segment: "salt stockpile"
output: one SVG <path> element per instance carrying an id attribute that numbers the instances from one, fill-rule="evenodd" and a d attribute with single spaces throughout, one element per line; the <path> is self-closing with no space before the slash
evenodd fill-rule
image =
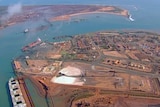
<path id="1" fill-rule="evenodd" d="M 82 74 L 82 71 L 78 68 L 69 66 L 65 68 L 64 68 L 58 72 L 64 75 L 62 76 L 54 77 L 50 80 L 54 83 L 64 84 L 75 85 L 82 85 L 85 83 L 83 81 L 79 79 Z M 78 77 L 73 77 L 76 76 Z"/>
<path id="2" fill-rule="evenodd" d="M 83 71 L 78 68 L 69 66 L 66 66 L 68 67 L 61 69 L 63 70 L 58 71 L 62 74 L 63 74 L 67 76 L 81 76 L 83 72 Z"/>
<path id="3" fill-rule="evenodd" d="M 56 77 L 52 78 L 51 82 L 52 81 L 54 83 L 64 84 L 75 85 L 83 85 L 84 82 L 79 80 L 80 79 L 78 79 L 74 77 L 73 77 L 59 76 L 61 77 Z"/>

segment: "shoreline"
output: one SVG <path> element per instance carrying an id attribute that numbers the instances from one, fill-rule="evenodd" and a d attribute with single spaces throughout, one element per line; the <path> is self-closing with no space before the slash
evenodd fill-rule
<path id="1" fill-rule="evenodd" d="M 23 7 L 23 11 L 20 13 L 16 15 L 13 15 L 10 19 L 6 20 L 6 22 L 2 24 L 0 24 L 0 30 L 5 28 L 16 24 L 21 23 L 32 20 L 39 19 L 42 15 L 42 17 L 49 14 L 50 15 L 47 20 L 47 22 L 51 24 L 51 22 L 58 21 L 68 20 L 72 18 L 71 17 L 80 15 L 91 14 L 97 14 L 102 13 L 107 14 L 111 14 L 120 15 L 129 18 L 129 11 L 125 9 L 115 6 L 104 6 L 88 5 L 89 6 L 83 5 L 57 5 L 45 6 L 41 5 L 43 6 L 31 6 L 33 8 L 29 9 L 30 6 L 25 6 Z M 43 7 L 46 7 L 47 9 L 43 11 L 39 12 L 35 10 L 39 9 L 43 9 Z M 46 13 L 45 11 L 47 10 L 51 12 L 50 13 Z M 53 13 L 56 14 L 54 17 Z M 59 9 L 59 11 L 56 10 Z"/>
<path id="2" fill-rule="evenodd" d="M 49 21 L 53 22 L 58 21 L 70 20 L 72 17 L 77 16 L 83 15 L 96 14 L 110 14 L 122 16 L 129 18 L 127 17 L 130 15 L 128 11 L 126 10 L 122 10 L 124 11 L 120 13 L 110 12 L 102 12 L 98 11 L 90 12 L 76 13 L 67 15 L 63 15 L 50 18 Z"/>
<path id="3" fill-rule="evenodd" d="M 48 105 L 52 104 L 57 107 L 66 107 L 64 106 L 60 106 L 61 104 L 64 105 L 69 104 L 76 100 L 72 98 L 79 98 L 83 99 L 88 93 L 93 92 L 94 95 L 97 95 L 97 92 L 106 96 L 108 95 L 108 91 L 112 92 L 113 96 L 119 95 L 121 96 L 126 95 L 126 89 L 128 96 L 135 96 L 138 98 L 144 97 L 148 99 L 152 100 L 152 98 L 160 98 L 160 93 L 155 88 L 151 86 L 152 81 L 159 82 L 157 75 L 149 75 L 153 72 L 149 72 L 152 70 L 150 64 L 154 62 L 154 64 L 158 61 L 153 59 L 157 57 L 151 57 L 146 55 L 150 52 L 150 49 L 141 52 L 141 46 L 144 46 L 143 43 L 147 43 L 150 44 L 150 41 L 147 40 L 151 38 L 154 40 L 157 40 L 158 36 L 151 33 L 144 33 L 143 31 L 129 32 L 121 31 L 111 32 L 106 31 L 88 34 L 80 35 L 73 38 L 72 46 L 74 46 L 78 43 L 77 47 L 70 47 L 70 43 L 53 45 L 55 47 L 58 49 L 51 49 L 47 51 L 47 56 L 45 53 L 43 56 L 39 56 L 38 59 L 30 59 L 35 62 L 27 62 L 28 66 L 26 66 L 28 70 L 22 69 L 30 81 L 35 90 L 39 96 L 41 96 Z M 66 59 L 58 59 L 58 61 L 45 63 L 39 63 L 39 58 L 41 58 L 46 55 L 46 62 L 51 60 L 47 59 L 48 51 L 55 55 L 58 50 L 60 55 L 65 49 L 78 49 L 70 52 L 78 55 L 73 59 L 70 58 Z M 77 54 L 81 48 L 82 49 L 88 48 L 89 51 L 82 54 L 92 55 L 94 48 L 94 44 L 90 46 L 92 50 L 89 50 L 87 43 L 87 41 L 85 46 L 80 44 L 79 40 L 83 40 L 83 41 L 88 40 L 88 43 L 97 42 L 99 49 L 95 50 L 98 54 L 97 56 L 92 58 L 88 57 L 84 57 L 80 54 Z M 126 84 L 122 87 L 116 88 L 114 84 L 108 84 L 115 81 L 114 72 L 116 72 L 117 78 L 122 78 Z M 139 87 L 139 85 L 135 84 L 130 88 L 129 84 L 137 80 L 144 81 L 146 87 Z M 74 75 L 71 69 L 63 70 L 71 65 L 80 69 L 79 74 L 75 68 L 76 73 L 75 71 Z M 109 50 L 100 46 L 106 45 L 105 42 L 111 40 L 113 37 L 113 41 L 109 42 L 111 47 Z M 104 54 L 105 59 L 101 60 L 98 64 L 93 65 L 92 61 L 99 60 L 102 54 Z M 73 77 L 80 79 L 73 82 L 70 78 L 62 79 L 64 76 Z M 57 80 L 56 82 L 51 82 L 55 78 L 61 78 L 61 80 Z M 76 82 L 83 82 L 84 85 L 74 84 Z M 133 46 L 137 45 L 139 50 L 135 50 Z M 130 65 L 133 64 L 143 66 L 142 68 L 136 66 Z M 51 64 L 56 68 L 58 68 L 53 70 L 51 67 Z M 52 73 L 52 75 L 44 74 L 45 72 Z M 41 68 L 38 73 L 36 68 L 42 67 Z M 30 70 L 35 73 L 34 75 L 30 74 Z M 140 75 L 131 75 L 135 73 L 140 73 Z M 151 55 L 158 56 L 156 52 Z M 59 61 L 63 61 L 63 64 L 57 63 Z M 156 42 L 159 43 L 159 41 L 153 41 L 152 44 Z M 106 41 L 100 43 L 100 41 L 104 40 Z M 56 103 L 57 99 L 61 101 Z M 66 55 L 69 53 L 63 53 L 62 54 Z M 131 72 L 128 75 L 128 70 Z M 106 84 L 109 86 L 106 89 Z M 134 43 L 138 41 L 139 44 Z M 139 88 L 135 89 L 134 87 L 138 87 Z M 57 48 L 61 48 L 61 51 Z M 142 63 L 138 61 L 144 61 Z M 109 65 L 112 68 L 108 68 Z M 153 79 L 152 76 L 156 76 Z M 113 42 L 115 45 L 112 46 Z M 44 50 L 40 50 L 39 53 L 42 51 Z M 126 62 L 129 60 L 131 62 Z M 96 72 L 101 72 L 97 74 Z M 98 91 L 93 91 L 97 89 Z M 107 71 L 109 74 L 106 74 Z M 113 73 L 112 76 L 110 73 Z M 105 82 L 102 81 L 105 79 Z M 52 103 L 47 102 L 51 101 Z M 124 46 L 128 45 L 128 47 Z M 104 77 L 108 77 L 107 79 Z M 44 60 L 40 61 L 43 62 Z M 118 34 L 115 33 L 118 32 Z M 81 60 L 81 62 L 78 61 Z M 138 92 L 132 92 L 136 91 Z"/>

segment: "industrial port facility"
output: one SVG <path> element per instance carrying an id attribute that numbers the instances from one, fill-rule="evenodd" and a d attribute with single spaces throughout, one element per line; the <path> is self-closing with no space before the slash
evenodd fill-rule
<path id="1" fill-rule="evenodd" d="M 45 97 L 49 106 L 54 107 L 80 107 L 87 106 L 91 107 L 96 106 L 102 106 L 125 107 L 124 105 L 132 107 L 147 107 L 158 106 L 160 99 L 160 77 L 159 79 L 160 71 L 159 65 L 160 57 L 160 39 L 159 34 L 150 32 L 142 31 L 100 31 L 100 32 L 71 36 L 69 39 L 66 35 L 66 41 L 54 42 L 45 42 L 42 40 L 33 41 L 33 43 L 28 44 L 26 50 L 21 50 L 25 53 L 13 60 L 13 64 L 14 70 L 18 77 L 29 78 L 36 87 L 39 94 Z M 52 39 L 56 40 L 56 36 Z M 61 102 L 57 102 L 58 99 Z"/>

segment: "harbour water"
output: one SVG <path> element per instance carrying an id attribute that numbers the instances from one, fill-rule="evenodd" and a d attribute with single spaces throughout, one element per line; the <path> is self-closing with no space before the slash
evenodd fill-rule
<path id="1" fill-rule="evenodd" d="M 32 22 L 28 22 L 17 24 L 13 26 L 7 27 L 6 29 L 0 30 L 0 85 L 0 107 L 10 107 L 11 105 L 11 100 L 9 95 L 8 90 L 7 82 L 10 77 L 14 77 L 14 73 L 12 69 L 11 63 L 12 59 L 22 54 L 20 50 L 23 46 L 31 42 L 36 40 L 39 36 L 42 40 L 45 40 L 52 41 L 54 36 L 65 35 L 74 35 L 87 33 L 91 32 L 95 32 L 101 30 L 129 30 L 134 29 L 134 30 L 138 29 L 143 30 L 148 30 L 158 32 L 160 31 L 160 14 L 158 14 L 158 10 L 160 10 L 160 8 L 158 4 L 160 4 L 160 1 L 155 0 L 149 1 L 151 0 L 142 0 L 138 1 L 134 0 L 100 0 L 102 1 L 96 0 L 84 0 L 86 1 L 78 0 L 75 1 L 71 0 L 63 0 L 59 1 L 59 0 L 55 1 L 49 0 L 42 1 L 36 0 L 29 0 L 25 1 L 21 0 L 22 5 L 23 4 L 39 4 L 37 5 L 44 4 L 94 4 L 113 5 L 120 6 L 120 7 L 128 9 L 132 15 L 132 18 L 136 19 L 134 20 L 136 21 L 131 21 L 128 19 L 121 16 L 112 15 L 108 14 L 99 14 L 83 15 L 74 17 L 74 19 L 83 18 L 87 19 L 87 20 L 80 22 L 76 23 L 72 21 L 68 21 L 54 22 L 52 27 L 46 30 L 37 32 L 29 33 L 24 34 L 23 32 L 25 28 L 30 28 L 42 25 L 43 24 L 48 24 L 42 20 L 40 20 Z M 10 1 L 8 0 L 0 0 L 0 5 L 9 5 L 14 3 L 14 4 L 19 2 L 19 0 Z M 34 99 L 38 95 L 36 94 L 31 95 Z M 35 90 L 30 86 L 32 85 L 28 85 L 31 90 Z M 46 104 L 42 105 L 40 106 L 42 107 L 46 107 Z M 40 107 L 37 101 L 34 102 L 37 103 L 38 107 Z M 39 99 L 42 100 L 44 99 Z"/>

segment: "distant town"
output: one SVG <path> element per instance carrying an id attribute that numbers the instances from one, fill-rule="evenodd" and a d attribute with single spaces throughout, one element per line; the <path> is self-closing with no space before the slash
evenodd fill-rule
<path id="1" fill-rule="evenodd" d="M 37 88 L 37 91 L 43 96 L 50 100 L 49 106 L 54 107 L 154 107 L 152 106 L 158 107 L 160 100 L 160 34 L 155 33 L 146 31 L 100 31 L 98 32 L 72 36 L 66 35 L 59 37 L 53 37 L 54 42 L 50 42 L 44 41 L 39 38 L 31 43 L 26 45 L 22 48 L 23 54 L 13 60 L 13 67 L 20 83 L 20 87 L 27 91 L 22 91 L 25 100 L 31 102 L 26 102 L 28 107 L 33 105 L 29 97 L 25 83 L 22 82 L 24 78 L 29 78 Z"/>
<path id="2" fill-rule="evenodd" d="M 127 10 L 119 8 L 120 7 L 113 6 L 87 5 L 41 5 L 39 6 L 19 6 L 18 8 L 19 10 L 12 11 L 12 13 L 8 11 L 8 8 L 10 7 L 4 6 L 0 6 L 0 12 L 1 10 L 0 19 L 0 29 L 6 28 L 6 27 L 14 25 L 18 23 L 20 23 L 28 21 L 44 20 L 45 22 L 49 24 L 50 25 L 43 25 L 37 28 L 29 30 L 31 31 L 35 31 L 44 30 L 51 26 L 52 24 L 51 22 L 57 21 L 68 20 L 72 17 L 75 16 L 84 14 L 107 13 L 111 14 L 120 15 L 131 19 L 132 20 L 131 16 Z M 78 21 L 82 21 L 86 19 L 81 19 L 79 20 L 75 20 Z M 26 31 L 28 31 L 27 29 Z"/>

